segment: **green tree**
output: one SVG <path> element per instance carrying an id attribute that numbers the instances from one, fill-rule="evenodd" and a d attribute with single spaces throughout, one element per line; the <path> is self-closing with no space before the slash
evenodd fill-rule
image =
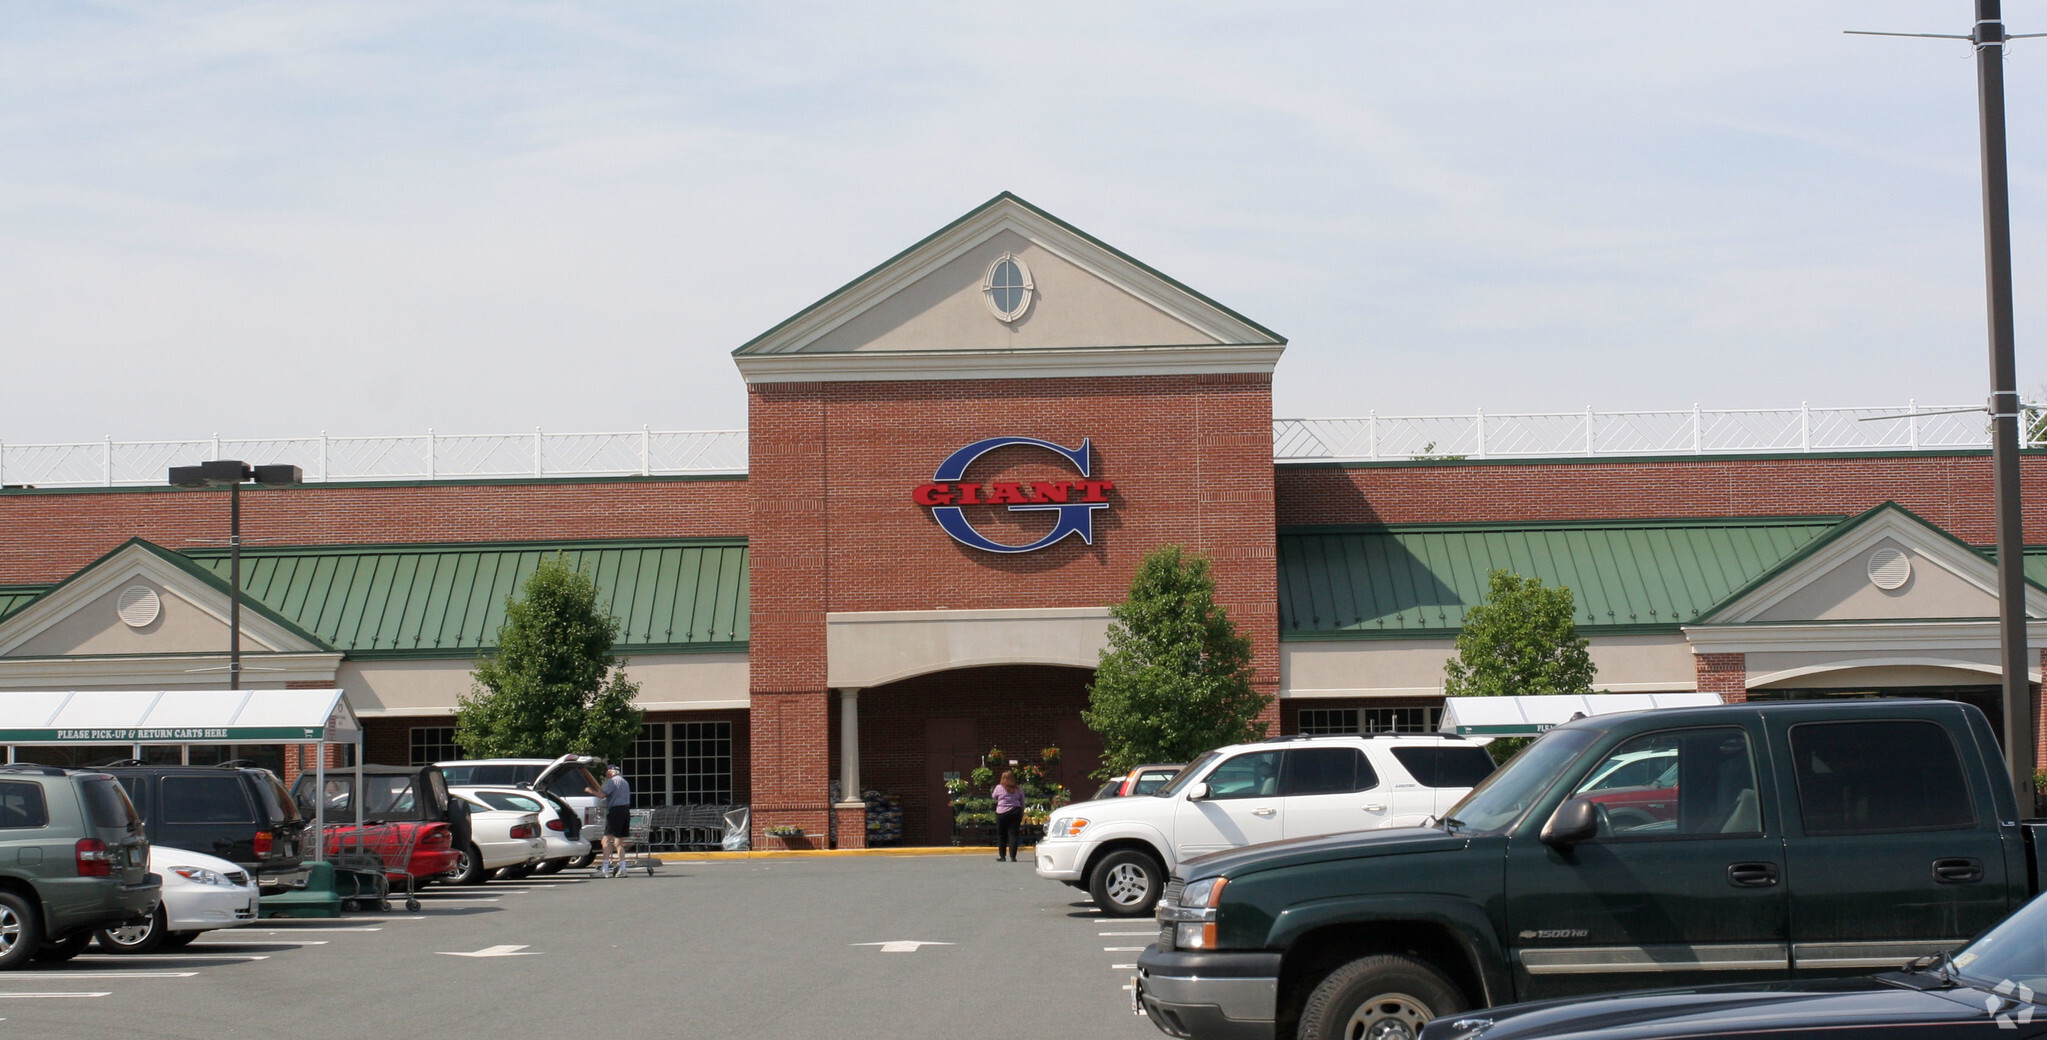
<path id="1" fill-rule="evenodd" d="M 1573 594 L 1567 586 L 1545 587 L 1538 578 L 1520 576 L 1497 568 L 1489 573 L 1489 590 L 1483 601 L 1469 610 L 1456 642 L 1457 655 L 1445 663 L 1445 696 L 1592 694 L 1596 670 L 1587 653 L 1588 641 L 1576 635 Z M 1503 763 L 1532 742 L 1532 738 L 1493 739 L 1486 750 Z"/>
<path id="2" fill-rule="evenodd" d="M 633 704 L 639 687 L 625 675 L 625 663 L 611 653 L 618 633 L 618 621 L 598 609 L 595 583 L 558 555 L 543 561 L 522 587 L 520 596 L 507 598 L 506 618 L 497 635 L 497 649 L 472 672 L 472 693 L 459 698 L 456 741 L 468 753 L 481 756 L 554 757 L 564 753 L 590 753 L 615 761 L 624 756 L 640 732 L 643 713 Z"/>
<path id="3" fill-rule="evenodd" d="M 1082 719 L 1104 739 L 1103 769 L 1095 775 L 1106 778 L 1147 762 L 1189 762 L 1195 755 L 1218 746 L 1262 737 L 1268 727 L 1255 719 L 1272 700 L 1252 688 L 1251 642 L 1238 634 L 1225 609 L 1215 603 L 1215 585 L 1207 559 L 1168 544 L 1148 554 L 1139 567 L 1126 599 L 1111 608 L 1112 622 Z"/>

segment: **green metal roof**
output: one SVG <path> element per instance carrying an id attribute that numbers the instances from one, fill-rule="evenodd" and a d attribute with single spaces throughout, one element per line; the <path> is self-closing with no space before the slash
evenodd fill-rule
<path id="1" fill-rule="evenodd" d="M 599 606 L 621 620 L 617 653 L 743 650 L 748 639 L 748 560 L 743 541 L 668 540 L 551 543 L 257 548 L 243 550 L 242 581 L 246 596 L 352 658 L 395 657 L 467 657 L 491 647 L 505 616 L 505 604 L 542 560 L 558 552 L 597 583 Z M 224 549 L 184 553 L 209 574 L 225 580 L 230 565 Z"/>
<path id="2" fill-rule="evenodd" d="M 1482 600 L 1490 570 L 1501 568 L 1573 589 L 1578 627 L 1587 632 L 1670 631 L 1701 616 L 1841 523 L 1840 516 L 1503 524 L 1449 524 L 1283 529 L 1278 542 L 1282 639 L 1414 637 L 1448 638 L 1461 629 L 1466 609 Z"/>
<path id="3" fill-rule="evenodd" d="M 49 586 L 37 585 L 35 586 L 0 586 L 0 621 L 16 612 L 47 590 Z"/>
<path id="4" fill-rule="evenodd" d="M 2047 546 L 2041 547 L 2029 547 L 2024 552 L 2025 570 L 2027 578 L 2039 585 L 2047 586 Z"/>

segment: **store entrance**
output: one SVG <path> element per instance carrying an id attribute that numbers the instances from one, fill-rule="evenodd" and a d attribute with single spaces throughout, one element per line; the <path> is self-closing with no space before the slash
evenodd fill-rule
<path id="1" fill-rule="evenodd" d="M 1100 739 L 1080 720 L 1093 670 L 1057 666 L 1013 665 L 958 669 L 916 677 L 861 691 L 860 733 L 861 781 L 869 796 L 870 814 L 892 813 L 888 831 L 869 831 L 870 845 L 975 845 L 992 841 L 992 820 L 976 800 L 988 797 L 988 789 L 973 782 L 975 769 L 985 766 L 997 774 L 1014 760 L 1019 771 L 1042 770 L 1042 784 L 1064 787 L 1073 801 L 1091 796 L 1096 783 L 1088 776 L 1100 766 Z M 948 779 L 966 784 L 964 792 L 948 789 Z M 1001 753 L 995 764 L 987 761 L 994 750 Z"/>

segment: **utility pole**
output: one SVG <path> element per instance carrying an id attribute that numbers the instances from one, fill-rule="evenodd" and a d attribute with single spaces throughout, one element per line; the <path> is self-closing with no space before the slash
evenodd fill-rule
<path id="1" fill-rule="evenodd" d="M 1991 393 L 1987 408 L 1991 421 L 1999 611 L 1998 624 L 2002 681 L 2003 728 L 2009 777 L 2023 818 L 2035 816 L 2033 775 L 2037 756 L 2037 713 L 2029 685 L 2019 442 L 2020 405 L 2016 376 L 2003 69 L 2004 47 L 2007 40 L 2047 35 L 2039 33 L 2008 35 L 2001 20 L 2000 0 L 1975 0 L 1976 22 L 1968 35 L 1850 31 L 1859 35 L 1908 36 L 1968 40 L 1975 48 L 1979 102 L 1979 123 Z"/>

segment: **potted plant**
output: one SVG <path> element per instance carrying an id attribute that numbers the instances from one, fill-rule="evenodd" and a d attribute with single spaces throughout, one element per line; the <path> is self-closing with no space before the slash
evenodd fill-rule
<path id="1" fill-rule="evenodd" d="M 813 847 L 808 837 L 800 826 L 784 824 L 766 827 L 764 833 L 774 847 L 791 850 L 808 849 Z"/>

